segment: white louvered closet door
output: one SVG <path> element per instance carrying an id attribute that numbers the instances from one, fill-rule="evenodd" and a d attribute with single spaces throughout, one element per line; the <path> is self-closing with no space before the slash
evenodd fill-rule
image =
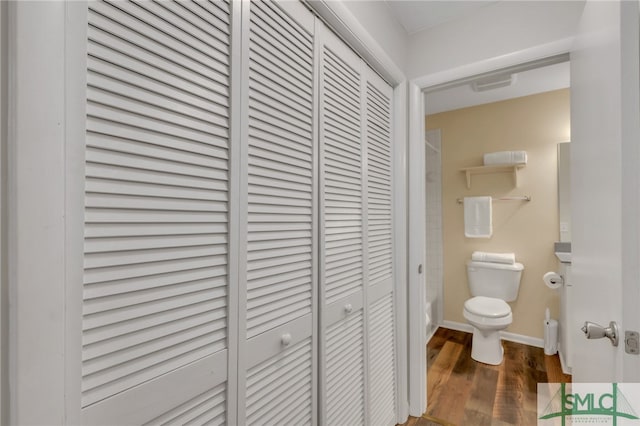
<path id="1" fill-rule="evenodd" d="M 322 423 L 326 425 L 353 425 L 364 424 L 366 399 L 365 316 L 365 236 L 366 223 L 363 172 L 363 105 L 361 93 L 363 64 L 359 57 L 331 32 L 323 28 L 320 50 L 320 147 L 321 174 L 320 190 L 322 219 L 320 227 L 321 241 L 321 273 L 320 278 L 321 310 L 321 380 L 322 386 L 321 407 Z"/>
<path id="2" fill-rule="evenodd" d="M 335 36 L 324 28 L 321 36 L 320 87 L 320 180 L 322 221 L 320 226 L 321 238 L 321 371 L 322 393 L 321 400 L 322 420 L 324 425 L 394 425 L 396 419 L 395 336 L 392 264 L 392 231 L 391 176 L 392 88 Z"/>
<path id="3" fill-rule="evenodd" d="M 366 73 L 366 86 L 363 100 L 364 104 L 365 122 L 367 194 L 367 272 L 368 289 L 367 293 L 368 305 L 368 371 L 369 421 L 372 426 L 391 426 L 396 424 L 396 384 L 395 371 L 396 361 L 392 253 L 392 146 L 392 88 L 367 66 Z"/>
<path id="4" fill-rule="evenodd" d="M 82 335 L 82 424 L 222 424 L 227 422 L 229 335 L 232 322 L 230 289 L 238 284 L 230 282 L 230 205 L 230 110 L 232 5 L 227 1 L 203 2 L 99 2 L 89 2 L 88 21 L 85 232 Z"/>
<path id="5" fill-rule="evenodd" d="M 295 425 L 316 424 L 316 381 L 317 252 L 316 197 L 315 134 L 314 31 L 315 18 L 300 2 L 255 1 L 244 3 L 244 22 L 248 41 L 245 54 L 248 58 L 248 121 L 246 125 L 246 158 L 247 164 L 246 201 L 246 228 L 243 239 L 246 245 L 246 276 L 241 276 L 240 283 L 246 283 L 246 299 L 242 299 L 241 313 L 244 317 L 244 335 L 241 339 L 240 407 L 240 424 L 267 425 Z"/>

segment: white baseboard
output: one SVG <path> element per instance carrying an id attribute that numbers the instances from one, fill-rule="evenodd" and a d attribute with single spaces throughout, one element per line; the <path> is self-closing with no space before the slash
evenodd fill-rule
<path id="1" fill-rule="evenodd" d="M 564 355 L 562 350 L 559 350 L 558 353 L 559 355 L 562 372 L 565 374 L 570 375 L 572 374 L 572 370 L 571 367 L 567 366 Z"/>
<path id="2" fill-rule="evenodd" d="M 471 333 L 473 332 L 473 327 L 469 324 L 465 323 L 461 323 L 447 320 L 443 320 L 440 326 L 444 328 L 460 331 Z"/>
<path id="3" fill-rule="evenodd" d="M 500 332 L 501 339 L 540 348 L 544 348 L 544 340 L 540 338 L 536 338 L 519 334 L 503 331 Z M 472 333 L 474 328 L 469 324 L 456 322 L 452 321 L 444 320 L 441 325 L 442 327 L 459 331 L 467 332 Z"/>
<path id="4" fill-rule="evenodd" d="M 427 345 L 436 332 L 438 330 L 439 326 L 435 325 L 430 332 L 427 333 L 426 343 Z"/>
<path id="5" fill-rule="evenodd" d="M 525 344 L 531 346 L 540 348 L 544 348 L 544 340 L 540 338 L 536 338 L 519 334 L 509 332 L 501 331 L 500 334 L 502 339 L 505 340 Z"/>

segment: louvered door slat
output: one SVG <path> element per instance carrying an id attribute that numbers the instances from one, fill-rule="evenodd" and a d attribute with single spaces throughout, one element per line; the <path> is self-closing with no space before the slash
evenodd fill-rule
<path id="1" fill-rule="evenodd" d="M 210 48 L 217 49 L 222 53 L 228 54 L 227 49 L 221 46 L 228 46 L 228 41 L 226 35 L 229 31 L 229 12 L 223 2 L 221 2 L 221 7 L 217 9 L 215 16 L 207 17 L 211 19 L 206 20 L 195 14 L 183 7 L 176 7 L 169 2 L 136 2 L 135 5 L 140 9 L 148 11 L 148 16 L 153 20 L 153 16 L 157 17 L 160 21 L 169 23 L 172 27 L 180 29 L 184 34 L 182 39 L 191 44 L 194 43 L 203 52 L 207 52 Z"/>
<path id="2" fill-rule="evenodd" d="M 179 270 L 172 273 L 166 273 L 159 276 L 151 275 L 139 277 L 129 280 L 125 279 L 117 281 L 97 282 L 89 286 L 85 286 L 85 296 L 87 300 L 92 299 L 97 299 L 101 297 L 112 296 L 120 294 L 125 289 L 129 289 L 132 291 L 141 291 L 154 288 L 156 284 L 162 287 L 166 286 L 179 285 L 183 283 L 206 279 L 211 282 L 214 288 L 225 285 L 225 271 L 224 267 L 213 267 L 209 266 L 203 268 Z"/>
<path id="3" fill-rule="evenodd" d="M 103 2 L 97 4 L 91 9 L 90 16 L 91 24 L 90 37 L 100 38 L 99 34 L 117 34 L 120 41 L 117 45 L 122 50 L 127 50 L 133 47 L 156 57 L 160 57 L 168 63 L 178 65 L 188 71 L 205 79 L 227 85 L 229 84 L 228 69 L 228 61 L 213 61 L 214 68 L 198 61 L 200 53 L 179 45 L 168 46 L 150 37 L 150 35 L 163 34 L 151 27 L 147 27 L 144 34 L 127 26 L 126 23 L 130 23 L 134 27 L 139 24 L 139 20 L 130 21 L 116 6 L 108 6 Z M 108 36 L 104 39 L 114 39 Z M 191 50 L 189 53 L 184 50 Z"/>
<path id="4" fill-rule="evenodd" d="M 166 85 L 151 79 L 97 60 L 92 60 L 89 65 L 93 72 L 87 76 L 87 82 L 90 86 L 105 89 L 112 93 L 144 101 L 150 104 L 162 107 L 168 105 L 181 111 L 188 108 L 190 115 L 198 115 L 201 120 L 212 122 L 211 117 L 221 116 L 228 117 L 228 111 L 224 106 L 209 102 L 195 96 L 180 88 L 171 88 Z M 132 89 L 136 91 L 135 96 L 131 94 Z"/>
<path id="5" fill-rule="evenodd" d="M 176 285 L 164 286 L 160 288 L 152 288 L 145 290 L 138 290 L 135 294 L 121 296 L 119 295 L 109 298 L 105 297 L 95 300 L 87 299 L 83 311 L 85 315 L 112 309 L 128 306 L 133 306 L 150 301 L 168 298 L 178 295 L 187 294 L 209 289 L 208 283 L 212 280 L 198 280 Z M 218 297 L 225 297 L 225 292 L 223 288 L 215 291 L 221 295 Z"/>
<path id="6" fill-rule="evenodd" d="M 111 4 L 123 13 L 109 13 L 110 18 L 118 20 L 119 24 L 126 26 L 144 37 L 148 37 L 175 52 L 191 51 L 191 59 L 210 68 L 215 69 L 224 74 L 228 73 L 228 69 L 218 61 L 212 59 L 209 54 L 211 47 L 227 57 L 230 53 L 229 46 L 223 35 L 218 39 L 210 38 L 206 44 L 182 29 L 174 25 L 167 25 L 165 21 L 149 12 L 139 4 L 128 2 L 117 2 Z M 163 31 L 149 32 L 150 28 L 157 28 Z"/>
<path id="7" fill-rule="evenodd" d="M 226 76 L 211 72 L 207 77 L 197 72 L 182 67 L 177 63 L 159 56 L 143 48 L 131 44 L 126 41 L 99 27 L 89 26 L 88 33 L 90 43 L 95 43 L 89 56 L 101 58 L 108 62 L 112 59 L 123 58 L 122 66 L 126 66 L 129 62 L 139 67 L 149 67 L 159 73 L 167 73 L 174 76 L 178 75 L 185 80 L 185 84 L 191 83 L 228 97 L 229 93 L 228 86 L 229 82 Z M 140 61 L 145 65 L 138 65 Z"/>
<path id="8" fill-rule="evenodd" d="M 155 118 L 150 110 L 145 114 L 137 113 L 133 111 L 97 103 L 87 105 L 87 115 L 93 120 L 107 122 L 111 125 L 118 125 L 147 128 L 149 132 L 157 132 L 179 138 L 202 143 L 219 144 L 219 139 L 224 139 L 229 137 L 228 131 L 222 127 L 214 126 L 210 126 L 205 130 L 188 127 L 188 120 L 181 120 L 182 117 L 177 117 L 173 121 L 166 121 L 161 118 Z M 92 125 L 88 123 L 88 127 Z"/>
<path id="9" fill-rule="evenodd" d="M 187 107 L 176 105 L 165 101 L 161 107 L 144 101 L 144 95 L 133 98 L 129 96 L 136 96 L 136 90 L 129 90 L 126 96 L 116 94 L 108 92 L 108 87 L 104 86 L 97 91 L 91 86 L 89 95 L 94 102 L 101 107 L 90 108 L 90 111 L 97 116 L 112 117 L 119 116 L 108 112 L 112 111 L 121 113 L 132 113 L 143 119 L 148 119 L 164 123 L 168 126 L 172 126 L 177 128 L 184 127 L 208 135 L 225 136 L 227 118 L 223 117 L 217 118 L 211 114 L 204 114 L 197 110 L 188 111 Z M 148 95 L 146 101 L 152 101 Z M 203 118 L 208 117 L 207 123 Z"/>
<path id="10" fill-rule="evenodd" d="M 96 43 L 87 61 L 88 69 L 93 72 L 112 79 L 127 82 L 131 84 L 143 87 L 154 92 L 165 93 L 168 97 L 179 98 L 185 98 L 203 108 L 212 108 L 221 107 L 224 111 L 228 94 L 224 85 L 216 84 L 208 86 L 204 86 L 188 80 L 179 78 L 167 70 L 163 69 L 160 63 L 148 63 L 135 56 L 130 52 L 121 52 Z"/>
<path id="11" fill-rule="evenodd" d="M 123 148 L 115 144 L 104 144 L 99 148 L 94 148 L 94 146 L 101 143 L 102 136 L 95 136 L 88 144 L 86 157 L 89 162 L 88 167 L 88 172 L 98 169 L 107 174 L 110 170 L 113 177 L 120 176 L 120 172 L 135 174 L 137 175 L 136 181 L 145 181 L 158 182 L 157 177 L 168 179 L 183 179 L 190 177 L 205 179 L 209 182 L 208 187 L 216 185 L 226 185 L 228 178 L 225 161 L 220 159 L 209 158 L 208 164 L 217 163 L 221 166 L 216 169 L 207 168 L 198 164 L 204 159 L 193 157 L 189 158 L 191 165 L 186 162 L 172 161 L 168 158 L 162 158 L 154 147 L 148 147 L 147 151 L 140 154 L 130 152 L 137 151 L 140 147 L 135 143 L 129 143 L 129 148 Z M 175 152 L 175 158 L 186 160 L 181 152 Z M 117 148 L 119 151 L 110 150 L 109 147 Z M 219 190 L 225 188 L 218 186 Z M 125 145 L 128 142 L 120 142 Z"/>
<path id="12" fill-rule="evenodd" d="M 288 71 L 292 78 L 297 80 L 303 85 L 310 84 L 311 80 L 305 70 L 311 65 L 311 57 L 307 55 L 305 51 L 299 51 L 295 54 L 289 54 L 294 49 L 289 40 L 283 39 L 277 34 L 270 34 L 268 26 L 264 25 L 264 21 L 265 15 L 263 14 L 260 19 L 253 19 L 252 35 L 255 43 L 254 48 L 261 51 L 264 55 L 268 55 L 276 64 L 284 70 Z"/>
<path id="13" fill-rule="evenodd" d="M 92 163 L 105 164 L 122 171 L 121 167 L 127 166 L 131 169 L 157 171 L 173 174 L 210 177 L 224 179 L 226 175 L 206 167 L 213 161 L 220 160 L 216 165 L 218 169 L 226 170 L 228 154 L 220 143 L 222 139 L 212 137 L 209 144 L 199 143 L 199 140 L 190 140 L 174 135 L 149 132 L 143 133 L 138 129 L 114 129 L 113 134 L 102 134 L 110 128 L 121 123 L 110 122 L 92 123 L 96 125 L 88 128 L 95 136 L 86 145 L 92 148 L 88 153 L 92 156 Z M 174 163 L 179 167 L 184 163 L 204 166 L 200 169 L 196 168 L 182 168 L 175 170 L 167 166 Z M 122 157 L 114 163 L 107 157 L 115 155 Z M 153 162 L 148 159 L 159 160 L 166 160 L 170 163 L 159 161 Z"/>
<path id="14" fill-rule="evenodd" d="M 206 1 L 202 1 L 190 3 L 188 2 L 177 2 L 183 9 L 191 11 L 194 19 L 198 18 L 204 23 L 208 23 L 212 27 L 220 29 L 224 35 L 226 29 L 230 22 L 229 19 L 229 10 L 224 7 L 224 3 L 219 2 L 216 0 L 210 0 Z"/>
<path id="15" fill-rule="evenodd" d="M 146 415 L 152 424 L 172 424 L 183 422 L 195 424 L 223 424 L 226 418 L 226 371 L 217 371 L 216 361 L 226 365 L 228 292 L 230 103 L 229 99 L 230 51 L 229 2 L 222 2 L 205 11 L 200 5 L 182 3 L 174 14 L 172 5 L 123 2 L 96 2 L 88 4 L 87 123 L 85 203 L 85 231 L 82 372 L 82 405 L 89 420 L 100 412 L 119 420 L 136 402 L 126 399 L 129 392 L 136 393 L 168 377 L 178 384 L 182 374 L 192 374 L 200 367 L 203 378 L 215 370 L 218 382 L 209 382 L 209 391 L 195 386 L 178 395 L 157 393 L 151 409 L 135 415 L 138 423 Z M 214 27 L 193 13 L 206 15 L 214 12 L 219 23 Z M 178 403 L 174 406 L 163 404 L 163 397 Z M 110 424 L 108 417 L 98 420 Z"/>
<path id="16" fill-rule="evenodd" d="M 300 27 L 299 23 L 295 23 L 294 19 L 288 16 L 278 12 L 274 9 L 266 6 L 261 2 L 258 2 L 253 6 L 262 12 L 260 16 L 263 18 L 262 22 L 266 23 L 276 34 L 287 39 L 288 43 L 286 45 L 288 49 L 297 50 L 299 55 L 303 57 L 307 55 L 309 50 L 313 48 L 313 37 L 306 31 Z M 286 31 L 282 31 L 286 28 Z"/>

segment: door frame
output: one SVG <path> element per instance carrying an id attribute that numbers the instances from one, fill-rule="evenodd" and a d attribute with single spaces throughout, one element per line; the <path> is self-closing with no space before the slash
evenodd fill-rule
<path id="1" fill-rule="evenodd" d="M 573 36 L 507 54 L 494 57 L 417 77 L 409 81 L 409 146 L 408 171 L 410 178 L 408 186 L 409 193 L 414 195 L 408 198 L 409 219 L 408 224 L 411 231 L 408 236 L 409 252 L 409 298 L 408 302 L 409 328 L 409 371 L 413 373 L 409 375 L 409 415 L 420 416 L 426 411 L 427 406 L 426 377 L 427 373 L 425 340 L 426 333 L 424 295 L 426 290 L 424 274 L 418 272 L 420 264 L 424 269 L 425 259 L 426 236 L 424 231 L 426 214 L 424 187 L 424 172 L 425 168 L 424 147 L 425 130 L 424 97 L 425 92 L 436 87 L 442 87 L 451 82 L 501 70 L 510 67 L 515 67 L 522 64 L 569 53 L 573 42 Z"/>
<path id="2" fill-rule="evenodd" d="M 640 331 L 640 314 L 637 307 L 640 302 L 640 284 L 638 280 L 640 273 L 640 225 L 637 220 L 640 215 L 640 174 L 637 169 L 640 162 L 640 149 L 637 144 L 640 139 L 640 124 L 638 120 L 640 113 L 640 82 L 638 78 L 640 71 L 640 63 L 637 53 L 640 49 L 640 15 L 640 1 L 635 4 L 622 3 L 621 24 L 625 31 L 633 31 L 637 37 L 621 37 L 621 57 L 622 77 L 626 83 L 634 86 L 625 88 L 621 94 L 623 107 L 622 112 L 622 191 L 623 197 L 632 194 L 628 199 L 631 206 L 623 209 L 622 224 L 623 228 L 633 232 L 623 233 L 622 240 L 622 294 L 623 324 L 625 329 Z M 640 382 L 640 362 L 636 356 L 624 354 L 622 368 L 625 382 Z"/>

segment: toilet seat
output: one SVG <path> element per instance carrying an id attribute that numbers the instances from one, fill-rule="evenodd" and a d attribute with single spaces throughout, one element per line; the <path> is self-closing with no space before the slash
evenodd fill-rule
<path id="1" fill-rule="evenodd" d="M 487 318 L 501 318 L 509 316 L 511 313 L 511 308 L 505 301 L 500 299 L 482 296 L 476 296 L 464 302 L 464 309 L 468 312 L 475 315 Z"/>

